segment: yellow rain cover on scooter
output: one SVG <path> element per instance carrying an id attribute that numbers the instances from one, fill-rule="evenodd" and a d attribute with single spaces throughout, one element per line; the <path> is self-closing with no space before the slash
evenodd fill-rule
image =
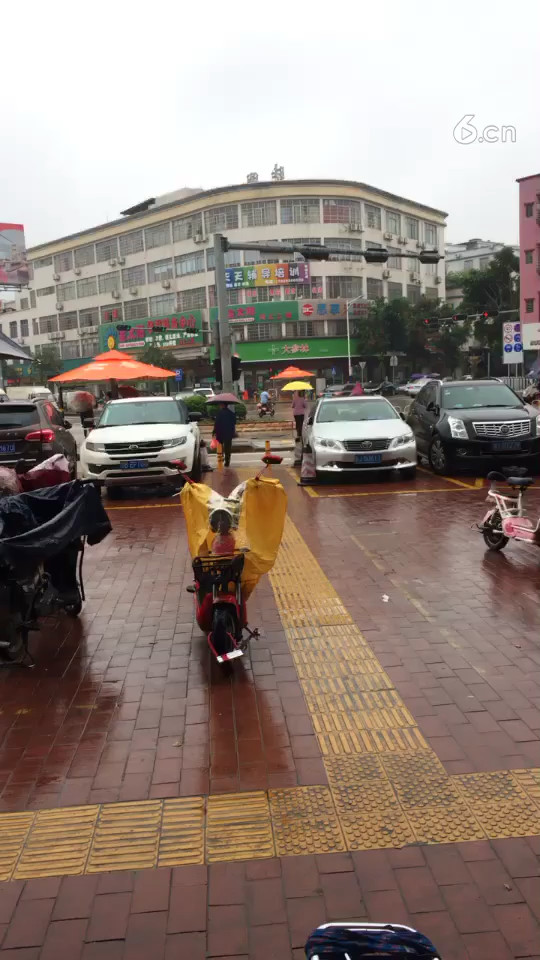
<path id="1" fill-rule="evenodd" d="M 208 503 L 214 492 L 211 488 L 206 485 L 197 483 L 186 483 L 182 489 L 180 498 L 184 513 L 186 524 L 189 550 L 192 558 L 202 555 L 208 555 L 215 534 L 210 529 Z"/>

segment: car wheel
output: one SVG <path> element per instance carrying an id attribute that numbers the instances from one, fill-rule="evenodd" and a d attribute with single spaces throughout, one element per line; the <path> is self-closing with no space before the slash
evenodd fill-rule
<path id="1" fill-rule="evenodd" d="M 416 465 L 409 467 L 404 469 L 400 471 L 400 475 L 403 479 L 407 480 L 411 480 L 415 479 L 416 475 Z"/>
<path id="2" fill-rule="evenodd" d="M 107 498 L 110 500 L 118 500 L 120 497 L 121 488 L 117 486 L 107 486 L 106 488 Z"/>
<path id="3" fill-rule="evenodd" d="M 429 448 L 428 457 L 429 463 L 431 468 L 436 474 L 441 476 L 447 474 L 450 468 L 449 457 L 445 446 L 441 438 L 437 436 L 433 440 Z"/>

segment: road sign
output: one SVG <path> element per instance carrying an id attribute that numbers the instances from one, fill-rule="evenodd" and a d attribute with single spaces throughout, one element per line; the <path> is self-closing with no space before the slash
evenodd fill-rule
<path id="1" fill-rule="evenodd" d="M 179 382 L 183 380 L 184 374 L 183 369 L 176 369 L 175 372 L 175 379 L 178 383 Z"/>
<path id="2" fill-rule="evenodd" d="M 393 367 L 397 367 L 398 365 L 398 359 L 397 355 L 392 355 L 390 358 L 390 366 Z"/>
<path id="3" fill-rule="evenodd" d="M 502 327 L 503 363 L 508 364 L 514 363 L 515 364 L 522 362 L 523 354 L 523 348 L 521 326 L 520 321 L 508 321 L 503 323 Z"/>
<path id="4" fill-rule="evenodd" d="M 331 369 L 331 373 L 334 378 L 337 372 L 335 367 L 332 367 Z"/>

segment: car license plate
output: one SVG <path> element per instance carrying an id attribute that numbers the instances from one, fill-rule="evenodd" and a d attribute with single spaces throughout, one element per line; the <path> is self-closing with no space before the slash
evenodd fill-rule
<path id="1" fill-rule="evenodd" d="M 0 444 L 0 453 L 15 453 L 16 447 L 14 443 L 4 443 Z"/>
<path id="2" fill-rule="evenodd" d="M 521 445 L 519 441 L 504 440 L 502 441 L 497 441 L 493 443 L 493 450 L 498 452 L 511 451 L 521 451 Z"/>
<path id="3" fill-rule="evenodd" d="M 381 463 L 382 458 L 381 454 L 360 454 L 355 457 L 356 464 L 377 464 Z"/>
<path id="4" fill-rule="evenodd" d="M 148 466 L 148 461 L 142 460 L 130 460 L 122 463 L 121 465 L 121 469 L 126 470 L 137 470 L 146 469 Z"/>

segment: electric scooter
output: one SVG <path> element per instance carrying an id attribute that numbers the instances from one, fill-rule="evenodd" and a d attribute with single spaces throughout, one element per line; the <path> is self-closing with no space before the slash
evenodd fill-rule
<path id="1" fill-rule="evenodd" d="M 491 485 L 486 499 L 491 506 L 478 527 L 482 533 L 486 546 L 492 551 L 499 551 L 507 545 L 510 539 L 540 546 L 540 517 L 534 523 L 526 516 L 523 501 L 525 492 L 534 482 L 533 478 L 527 476 L 525 468 L 508 468 L 502 473 L 495 471 L 487 474 Z M 512 495 L 502 493 L 497 487 L 497 482 L 506 482 L 512 489 Z"/>

